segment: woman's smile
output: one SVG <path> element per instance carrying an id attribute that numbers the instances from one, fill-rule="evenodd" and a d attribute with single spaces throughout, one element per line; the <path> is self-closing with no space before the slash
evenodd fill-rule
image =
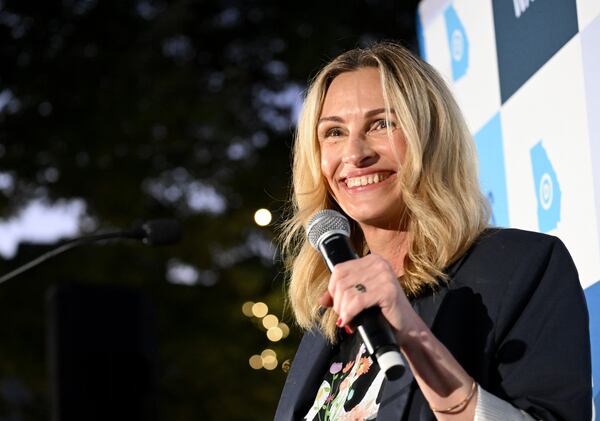
<path id="1" fill-rule="evenodd" d="M 349 176 L 343 179 L 343 181 L 349 189 L 356 189 L 358 188 L 381 183 L 389 177 L 391 173 L 389 172 L 378 172 L 369 174 L 357 176 Z"/>

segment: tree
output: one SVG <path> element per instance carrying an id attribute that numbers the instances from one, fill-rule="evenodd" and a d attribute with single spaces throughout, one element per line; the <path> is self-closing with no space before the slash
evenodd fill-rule
<path id="1" fill-rule="evenodd" d="M 243 316 L 240 308 L 245 301 L 265 301 L 272 312 L 292 325 L 291 315 L 283 313 L 284 279 L 272 245 L 273 227 L 258 228 L 251 219 L 256 208 L 269 207 L 277 220 L 288 195 L 290 147 L 295 114 L 307 80 L 325 61 L 341 51 L 382 39 L 395 39 L 415 48 L 414 21 L 417 1 L 290 2 L 247 0 L 118 1 L 75 0 L 42 2 L 6 0 L 0 2 L 0 217 L 15 217 L 33 199 L 53 204 L 76 199 L 86 205 L 80 222 L 83 233 L 102 227 L 124 227 L 137 218 L 177 217 L 184 225 L 186 236 L 181 245 L 154 250 L 132 244 L 79 249 L 0 287 L 0 316 L 9 321 L 0 327 L 0 382 L 22 392 L 15 398 L 0 400 L 0 417 L 21 415 L 23 420 L 45 419 L 51 405 L 44 342 L 46 325 L 44 299 L 48 287 L 69 281 L 132 286 L 147 295 L 157 308 L 159 355 L 158 374 L 160 419 L 263 419 L 272 417 L 285 376 L 280 363 L 292 358 L 299 335 L 297 331 L 281 342 L 269 343 L 258 320 Z M 269 346 L 277 351 L 280 365 L 272 371 L 250 369 L 247 358 Z M 38 254 L 47 247 L 22 244 L 16 256 L 0 262 L 3 273 Z"/>

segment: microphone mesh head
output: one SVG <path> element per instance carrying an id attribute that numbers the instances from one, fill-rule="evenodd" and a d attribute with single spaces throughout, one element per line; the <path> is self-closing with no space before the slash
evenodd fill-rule
<path id="1" fill-rule="evenodd" d="M 313 247 L 318 250 L 322 240 L 333 233 L 339 233 L 349 237 L 350 235 L 350 225 L 348 219 L 340 213 L 334 210 L 328 209 L 324 209 L 314 214 L 310 220 L 306 228 L 308 240 Z"/>

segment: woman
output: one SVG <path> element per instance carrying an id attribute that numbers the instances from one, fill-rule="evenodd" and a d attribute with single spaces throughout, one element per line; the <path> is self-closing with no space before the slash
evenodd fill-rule
<path id="1" fill-rule="evenodd" d="M 293 363 L 277 411 L 276 420 L 304 419 L 453 420 L 585 420 L 591 417 L 591 370 L 586 307 L 575 267 L 565 247 L 557 238 L 525 231 L 488 229 L 489 212 L 478 186 L 474 146 L 461 113 L 441 78 L 432 68 L 398 45 L 382 43 L 367 49 L 352 50 L 337 57 L 316 76 L 307 95 L 295 138 L 293 170 L 293 212 L 284 229 L 284 245 L 290 276 L 289 297 L 297 321 L 306 332 Z M 379 306 L 395 335 L 408 369 L 400 379 L 388 382 L 369 357 L 352 326 L 353 317 L 370 306 Z M 330 275 L 320 255 L 306 241 L 304 227 L 315 212 L 330 207 L 348 216 L 352 226 L 351 241 L 362 257 L 336 266 Z"/>

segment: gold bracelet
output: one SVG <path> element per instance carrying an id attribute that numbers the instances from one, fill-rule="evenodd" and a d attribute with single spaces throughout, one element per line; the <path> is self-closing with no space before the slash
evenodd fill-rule
<path id="1" fill-rule="evenodd" d="M 449 414 L 453 414 L 461 412 L 468 404 L 474 395 L 476 389 L 477 383 L 474 379 L 470 391 L 466 397 L 462 401 L 455 405 L 449 407 L 445 409 L 437 409 L 430 406 L 430 407 L 433 412 Z"/>

